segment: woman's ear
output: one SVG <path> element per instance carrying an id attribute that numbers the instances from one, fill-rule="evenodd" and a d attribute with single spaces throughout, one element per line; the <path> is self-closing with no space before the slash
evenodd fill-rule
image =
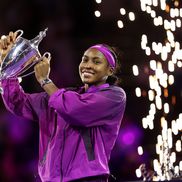
<path id="1" fill-rule="evenodd" d="M 114 71 L 114 68 L 113 67 L 109 67 L 108 73 L 108 77 L 109 76 L 113 75 Z"/>

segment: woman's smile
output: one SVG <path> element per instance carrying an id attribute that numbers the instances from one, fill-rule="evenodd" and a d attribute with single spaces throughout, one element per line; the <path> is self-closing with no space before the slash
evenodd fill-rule
<path id="1" fill-rule="evenodd" d="M 94 75 L 94 71 L 90 70 L 83 69 L 82 72 L 81 72 L 84 77 L 89 77 Z"/>

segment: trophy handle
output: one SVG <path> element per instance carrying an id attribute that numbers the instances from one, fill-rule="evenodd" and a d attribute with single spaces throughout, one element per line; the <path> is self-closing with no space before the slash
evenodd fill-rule
<path id="1" fill-rule="evenodd" d="M 43 56 L 42 56 L 31 64 L 24 70 L 21 74 L 28 70 L 29 69 L 33 66 L 41 61 L 42 61 L 42 59 L 43 57 L 47 57 L 48 59 L 52 56 L 51 55 L 49 52 L 45 52 L 43 55 Z M 31 72 L 24 75 L 18 76 L 22 78 L 23 78 L 33 74 L 34 73 L 36 72 L 34 71 Z"/>
<path id="2" fill-rule="evenodd" d="M 48 60 L 51 56 L 52 55 L 48 52 L 45 52 L 42 57 L 46 57 L 47 54 L 48 58 L 47 56 Z"/>
<path id="3" fill-rule="evenodd" d="M 18 37 L 17 35 L 16 40 L 22 36 L 24 32 L 22 32 L 24 31 L 20 29 L 14 32 L 17 33 Z M 19 34 L 19 35 L 18 36 L 18 34 Z"/>

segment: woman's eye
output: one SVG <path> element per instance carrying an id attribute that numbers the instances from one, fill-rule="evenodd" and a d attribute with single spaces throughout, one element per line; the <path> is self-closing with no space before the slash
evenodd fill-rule
<path id="1" fill-rule="evenodd" d="M 96 64 L 100 64 L 100 61 L 98 60 L 94 60 L 95 65 Z"/>
<path id="2" fill-rule="evenodd" d="M 82 62 L 87 62 L 88 61 L 85 57 L 84 59 L 83 57 Z"/>

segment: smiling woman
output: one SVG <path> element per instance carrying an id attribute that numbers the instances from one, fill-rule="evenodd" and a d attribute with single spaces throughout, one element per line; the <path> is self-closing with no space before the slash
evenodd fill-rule
<path id="1" fill-rule="evenodd" d="M 120 65 L 118 61 L 118 57 L 117 54 L 120 54 L 115 50 L 117 49 L 104 44 L 100 44 L 91 47 L 86 51 L 85 52 L 82 58 L 82 60 L 79 66 L 79 72 L 83 83 L 90 85 L 100 85 L 107 82 L 108 83 L 112 85 L 117 83 L 118 78 L 117 75 L 120 71 Z"/>
<path id="2" fill-rule="evenodd" d="M 65 88 L 58 88 L 49 77 L 50 71 L 50 58 L 43 57 L 42 61 L 34 67 L 36 79 L 41 85 L 44 92 L 31 94 L 25 93 L 19 83 L 17 77 L 0 81 L 5 93 L 2 95 L 6 108 L 10 111 L 15 114 L 31 120 L 38 121 L 40 126 L 39 149 L 39 162 L 38 167 L 39 175 L 42 181 L 61 182 L 79 181 L 80 182 L 107 182 L 110 175 L 108 164 L 113 147 L 117 138 L 120 126 L 124 113 L 126 101 L 126 96 L 123 89 L 114 85 L 116 80 L 109 83 L 108 79 L 116 74 L 117 66 L 117 58 L 111 47 L 104 45 L 95 45 L 85 51 L 81 62 L 79 66 L 79 72 L 83 85 L 78 89 L 72 90 Z M 0 47 L 4 50 L 3 43 L 4 39 L 0 41 Z M 13 42 L 8 41 L 8 45 L 13 44 Z M 7 36 L 8 40 L 11 40 L 11 38 Z"/>
<path id="3" fill-rule="evenodd" d="M 103 53 L 98 50 L 94 47 L 91 47 L 84 53 L 83 58 L 79 66 L 79 72 L 83 83 L 85 84 L 98 86 L 102 84 L 106 83 L 107 78 L 113 74 L 113 67 L 111 67 L 109 63 L 103 54 Z"/>

